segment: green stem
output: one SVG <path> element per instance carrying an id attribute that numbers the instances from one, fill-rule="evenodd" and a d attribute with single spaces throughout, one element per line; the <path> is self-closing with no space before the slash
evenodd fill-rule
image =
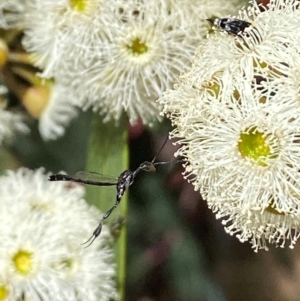
<path id="1" fill-rule="evenodd" d="M 99 116 L 94 115 L 94 119 L 92 123 L 87 159 L 86 170 L 93 171 L 106 175 L 118 177 L 122 171 L 128 169 L 128 147 L 126 126 L 124 125 L 116 127 L 114 123 L 109 123 L 103 124 Z M 117 265 L 118 289 L 119 287 L 120 301 L 124 300 L 125 286 L 126 260 L 126 226 L 123 225 L 120 232 L 120 235 L 116 241 L 115 250 Z M 89 203 L 95 205 L 104 213 L 113 205 L 116 199 L 116 187 L 105 187 L 87 186 L 87 199 Z M 120 204 L 108 219 L 105 225 L 110 225 L 120 217 L 125 219 L 127 215 L 128 200 L 127 193 L 122 198 Z"/>

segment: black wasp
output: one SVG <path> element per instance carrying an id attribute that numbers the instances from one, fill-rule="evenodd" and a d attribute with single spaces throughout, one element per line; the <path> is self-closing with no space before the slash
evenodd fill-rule
<path id="1" fill-rule="evenodd" d="M 212 19 L 207 19 L 212 25 L 218 27 L 220 30 L 225 31 L 230 34 L 235 36 L 239 34 L 244 32 L 245 29 L 251 25 L 251 23 L 243 20 L 232 18 L 214 18 Z"/>
<path id="2" fill-rule="evenodd" d="M 98 226 L 94 231 L 92 235 L 84 244 L 90 242 L 87 247 L 91 245 L 94 241 L 101 233 L 103 223 L 105 219 L 107 219 L 120 203 L 122 197 L 130 185 L 133 183 L 135 178 L 140 171 L 155 172 L 156 170 L 155 166 L 160 165 L 181 162 L 184 160 L 178 160 L 167 162 L 155 162 L 157 157 L 165 145 L 168 139 L 167 138 L 159 151 L 156 155 L 151 162 L 146 161 L 140 164 L 138 168 L 134 171 L 126 170 L 121 173 L 118 177 L 113 177 L 105 176 L 101 174 L 93 172 L 79 171 L 73 176 L 68 175 L 64 174 L 56 174 L 49 176 L 48 181 L 71 181 L 90 185 L 101 186 L 116 186 L 117 191 L 115 204 L 104 214 Z"/>

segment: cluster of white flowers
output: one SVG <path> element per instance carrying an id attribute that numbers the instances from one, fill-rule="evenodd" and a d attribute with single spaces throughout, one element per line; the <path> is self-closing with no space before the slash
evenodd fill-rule
<path id="1" fill-rule="evenodd" d="M 181 75 L 181 82 L 172 90 L 166 91 L 158 101 L 164 106 L 163 113 L 170 118 L 176 129 L 170 135 L 179 139 L 181 147 L 177 153 L 187 159 L 185 175 L 202 194 L 219 219 L 222 218 L 227 230 L 231 235 L 235 234 L 242 241 L 250 241 L 256 251 L 261 248 L 268 249 L 268 244 L 285 245 L 286 240 L 290 241 L 290 248 L 294 245 L 300 234 L 300 134 L 300 104 L 299 100 L 300 40 L 299 24 L 300 20 L 300 1 L 271 0 L 267 7 L 257 5 L 255 1 L 249 3 L 249 7 L 241 10 L 236 18 L 248 21 L 252 24 L 237 35 L 231 35 L 225 32 L 217 32 L 201 43 L 196 52 L 192 67 Z"/>
<path id="2" fill-rule="evenodd" d="M 102 229 L 101 237 L 97 239 L 91 247 L 84 249 L 80 244 L 90 236 L 99 220 L 99 213 L 95 208 L 89 207 L 83 198 L 85 189 L 78 185 L 67 185 L 63 182 L 49 182 L 43 170 L 32 171 L 22 168 L 15 172 L 9 170 L 6 175 L 0 178 L 0 240 L 0 300 L 42 300 L 46 301 L 65 300 L 89 300 L 93 301 L 102 300 L 115 300 L 117 296 L 115 281 L 115 269 L 113 252 L 110 247 L 111 239 L 107 226 Z"/>
<path id="3" fill-rule="evenodd" d="M 159 117 L 160 106 L 155 101 L 163 91 L 174 83 L 178 74 L 191 62 L 191 58 L 199 42 L 205 37 L 208 30 L 208 25 L 205 19 L 217 15 L 222 15 L 233 11 L 234 7 L 225 0 L 219 0 L 207 5 L 207 0 L 160 0 L 154 1 L 132 0 L 123 1 L 119 0 L 33 0 L 26 4 L 25 14 L 22 21 L 24 25 L 25 35 L 23 42 L 26 49 L 34 55 L 37 66 L 43 69 L 42 76 L 46 78 L 54 77 L 58 82 L 75 88 L 77 95 L 73 102 L 83 109 L 92 108 L 104 115 L 104 120 L 114 119 L 118 121 L 125 111 L 131 123 L 141 118 L 145 123 L 150 123 Z"/>

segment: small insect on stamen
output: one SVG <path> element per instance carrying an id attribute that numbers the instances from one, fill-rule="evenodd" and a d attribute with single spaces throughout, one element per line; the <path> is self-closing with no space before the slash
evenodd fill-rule
<path id="1" fill-rule="evenodd" d="M 136 176 L 141 171 L 152 172 L 156 172 L 156 167 L 154 166 L 160 165 L 183 162 L 185 162 L 181 159 L 172 161 L 162 162 L 155 162 L 157 157 L 165 145 L 168 139 L 168 137 L 156 155 L 151 162 L 146 161 L 140 164 L 140 166 L 135 171 L 126 170 L 119 175 L 120 176 L 114 178 L 97 173 L 93 172 L 79 171 L 73 176 L 66 175 L 62 174 L 57 174 L 49 176 L 48 181 L 69 181 L 81 183 L 90 185 L 99 186 L 116 186 L 117 192 L 116 199 L 114 205 L 104 214 L 97 227 L 94 231 L 91 237 L 85 242 L 82 244 L 89 244 L 85 247 L 89 247 L 100 234 L 102 229 L 103 223 L 117 207 L 120 202 L 122 197 L 130 185 L 133 183 Z"/>
<path id="2" fill-rule="evenodd" d="M 205 19 L 209 22 L 214 26 L 218 28 L 222 31 L 224 31 L 232 35 L 236 36 L 244 32 L 244 30 L 250 26 L 251 24 L 252 23 L 243 20 L 232 18 L 213 18 L 209 19 Z"/>

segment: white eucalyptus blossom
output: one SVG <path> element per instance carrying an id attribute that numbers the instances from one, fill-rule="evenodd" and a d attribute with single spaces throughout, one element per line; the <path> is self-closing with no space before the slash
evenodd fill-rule
<path id="1" fill-rule="evenodd" d="M 6 175 L 0 178 L 0 208 L 0 236 L 1 240 L 0 253 L 0 291 L 7 296 L 8 300 L 62 300 L 114 300 L 117 296 L 114 279 L 115 273 L 115 267 L 113 259 L 113 252 L 110 248 L 110 237 L 108 229 L 104 227 L 101 237 L 89 248 L 85 249 L 79 245 L 90 236 L 99 218 L 99 212 L 94 208 L 88 206 L 84 199 L 84 189 L 78 185 L 68 185 L 58 182 L 49 182 L 43 170 L 32 171 L 22 168 L 17 171 L 8 171 Z"/>
<path id="2" fill-rule="evenodd" d="M 187 159 L 185 175 L 193 183 L 220 218 L 226 219 L 228 231 L 232 234 L 237 234 L 241 241 L 251 240 L 254 249 L 267 248 L 267 244 L 277 244 L 284 245 L 285 240 L 290 240 L 292 247 L 299 236 L 300 156 L 299 132 L 300 128 L 299 77 L 299 57 L 300 49 L 298 23 L 300 22 L 299 1 L 290 1 L 272 0 L 266 9 L 251 1 L 249 8 L 240 10 L 238 17 L 251 23 L 244 31 L 234 36 L 225 32 L 217 33 L 201 43 L 196 52 L 192 67 L 180 76 L 180 83 L 171 90 L 165 92 L 158 102 L 163 106 L 163 114 L 170 118 L 175 128 L 170 136 L 178 138 L 182 145 L 177 154 Z"/>
<path id="3" fill-rule="evenodd" d="M 254 94 L 250 85 L 236 86 L 236 93 L 240 98 L 215 99 L 207 97 L 207 99 L 196 98 L 190 101 L 193 110 L 183 109 L 180 113 L 183 121 L 174 132 L 174 136 L 180 135 L 189 139 L 187 146 L 179 151 L 180 155 L 187 156 L 189 163 L 186 171 L 201 176 L 195 178 L 194 183 L 208 201 L 211 197 L 215 199 L 219 196 L 241 199 L 244 205 L 249 207 L 256 206 L 267 207 L 271 198 L 275 198 L 276 210 L 289 210 L 298 211 L 298 197 L 293 194 L 300 193 L 300 175 L 298 171 L 300 166 L 299 142 L 297 138 L 300 125 L 298 116 L 300 111 L 295 109 L 290 115 L 292 120 L 288 120 L 285 113 L 281 114 L 284 109 L 285 103 L 280 108 L 280 101 L 282 97 L 279 91 L 274 95 L 260 93 Z M 290 203 L 286 199 L 286 192 L 288 186 L 291 190 Z M 196 109 L 197 102 L 202 102 L 202 108 Z M 284 196 L 284 203 L 280 199 L 280 195 Z M 264 103 L 260 102 L 264 96 Z"/>
<path id="4" fill-rule="evenodd" d="M 63 0 L 36 0 L 30 1 L 26 4 L 26 11 L 24 19 L 25 35 L 23 42 L 25 49 L 33 54 L 37 66 L 43 69 L 42 75 L 46 78 L 56 77 L 60 75 L 68 77 L 68 72 L 77 65 L 89 60 L 89 53 L 85 50 L 89 45 L 93 45 L 93 41 L 103 34 L 101 33 L 105 28 L 104 24 L 97 20 L 98 16 L 102 14 L 102 5 L 108 0 L 85 0 L 81 1 Z"/>
<path id="5" fill-rule="evenodd" d="M 79 87 L 79 92 L 83 97 L 83 107 L 93 106 L 94 110 L 98 110 L 106 116 L 105 120 L 113 119 L 118 120 L 123 112 L 127 112 L 130 122 L 134 122 L 140 117 L 143 121 L 148 123 L 158 118 L 159 106 L 154 102 L 162 91 L 171 86 L 176 80 L 177 75 L 181 73 L 190 61 L 196 46 L 205 35 L 207 28 L 205 17 L 215 13 L 215 9 L 205 5 L 200 1 L 196 2 L 186 1 L 155 1 L 142 3 L 124 10 L 123 14 L 115 18 L 112 31 L 111 38 L 101 41 L 97 47 L 101 56 L 91 68 L 90 72 L 86 74 L 86 78 Z M 224 12 L 229 7 L 224 5 Z"/>
<path id="6" fill-rule="evenodd" d="M 80 107 L 86 109 L 90 107 L 104 115 L 105 121 L 112 119 L 119 120 L 123 112 L 127 114 L 130 122 L 134 122 L 141 118 L 146 123 L 150 123 L 154 120 L 159 118 L 159 107 L 155 101 L 161 92 L 170 87 L 176 80 L 177 75 L 182 72 L 189 63 L 199 41 L 205 38 L 208 27 L 206 19 L 212 16 L 229 12 L 232 6 L 225 1 L 216 1 L 208 6 L 205 0 L 199 1 L 183 0 L 171 1 L 167 0 L 147 1 L 131 0 L 127 1 L 113 0 L 88 0 L 79 2 L 63 0 L 36 0 L 28 5 L 25 21 L 27 30 L 24 40 L 24 45 L 26 49 L 36 55 L 37 65 L 43 68 L 42 77 L 53 77 L 60 82 L 74 86 L 80 99 L 75 103 Z"/>

